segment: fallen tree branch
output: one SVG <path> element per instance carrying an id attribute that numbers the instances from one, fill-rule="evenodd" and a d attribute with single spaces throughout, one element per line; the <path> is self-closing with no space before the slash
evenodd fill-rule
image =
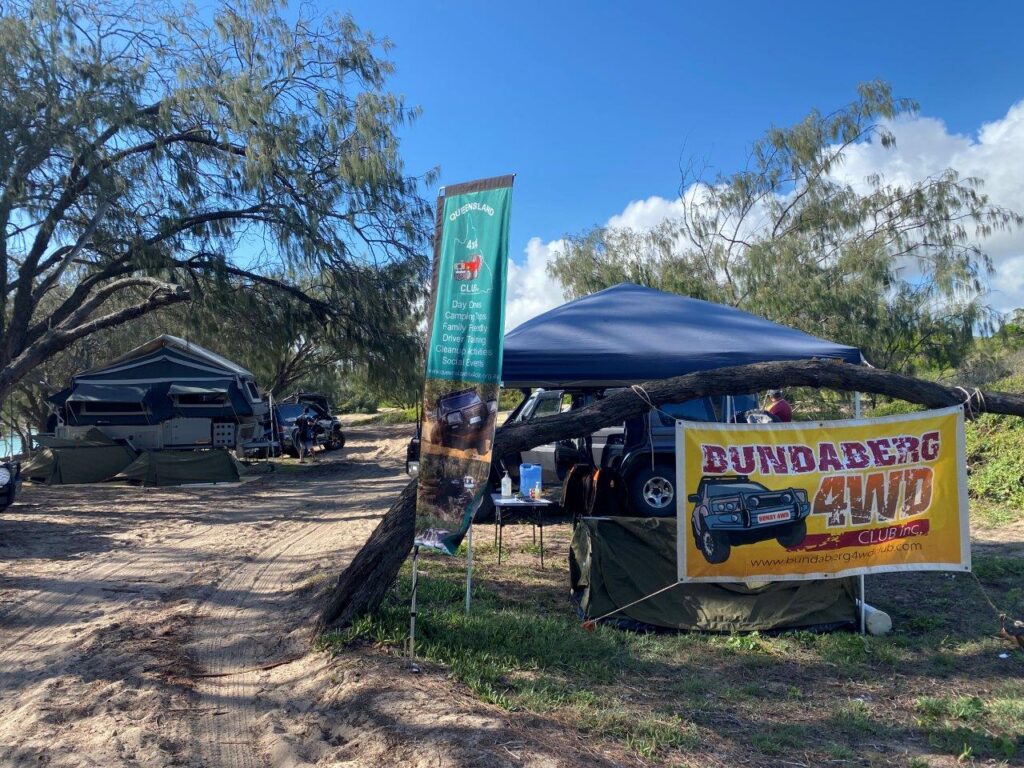
<path id="1" fill-rule="evenodd" d="M 965 403 L 970 394 L 963 389 L 873 368 L 832 361 L 812 360 L 745 365 L 700 372 L 642 385 L 648 399 L 655 405 L 680 402 L 703 397 L 757 392 L 772 388 L 800 386 L 883 395 L 936 409 Z M 416 481 L 411 481 L 339 578 L 322 611 L 316 631 L 347 626 L 359 615 L 377 608 L 412 548 L 415 525 Z M 493 456 L 504 456 L 563 439 L 583 436 L 643 414 L 650 406 L 634 392 L 628 389 L 612 394 L 584 408 L 528 422 L 505 426 L 496 431 Z M 981 391 L 969 399 L 973 414 L 983 411 L 1024 417 L 1024 395 Z"/>

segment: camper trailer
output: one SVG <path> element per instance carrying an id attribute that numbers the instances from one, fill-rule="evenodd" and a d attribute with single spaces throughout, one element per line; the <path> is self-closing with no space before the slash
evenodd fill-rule
<path id="1" fill-rule="evenodd" d="M 205 348 L 174 336 L 162 335 L 104 366 L 75 375 L 71 387 L 49 398 L 57 416 L 53 434 L 58 438 L 77 439 L 95 428 L 114 440 L 123 440 L 138 449 L 222 447 L 242 450 L 262 441 L 270 411 L 249 371 Z"/>

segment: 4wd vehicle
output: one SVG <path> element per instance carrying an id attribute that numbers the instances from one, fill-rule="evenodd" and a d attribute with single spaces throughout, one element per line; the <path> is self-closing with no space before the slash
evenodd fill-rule
<path id="1" fill-rule="evenodd" d="M 708 398 L 667 405 L 620 425 L 600 430 L 581 439 L 545 445 L 501 458 L 503 466 L 514 479 L 518 478 L 518 464 L 525 462 L 541 465 L 545 485 L 558 483 L 573 464 L 579 462 L 617 469 L 626 482 L 631 514 L 643 517 L 670 517 L 676 515 L 675 466 L 675 420 L 680 419 L 694 421 L 745 421 L 747 412 L 756 410 L 758 405 L 756 395 Z M 591 390 L 550 390 L 538 389 L 531 392 L 509 416 L 505 423 L 528 422 L 591 404 L 607 392 Z M 414 475 L 419 467 L 419 436 L 412 438 L 407 449 L 406 471 Z M 499 479 L 502 471 L 492 471 Z"/>
<path id="2" fill-rule="evenodd" d="M 441 396 L 437 402 L 432 425 L 431 443 L 462 450 L 473 448 L 479 454 L 485 454 L 490 448 L 498 407 L 497 400 L 483 401 L 475 388 L 468 388 Z"/>
<path id="3" fill-rule="evenodd" d="M 805 490 L 791 488 L 772 490 L 744 475 L 703 476 L 695 493 L 688 495 L 687 500 L 695 506 L 691 516 L 691 527 L 696 541 L 705 559 L 712 564 L 723 563 L 730 555 L 732 546 L 754 543 L 774 538 L 782 547 L 791 548 L 801 544 L 807 535 L 806 520 L 811 508 Z"/>
<path id="4" fill-rule="evenodd" d="M 15 500 L 21 482 L 20 469 L 20 463 L 12 461 L 0 461 L 0 511 L 11 505 Z"/>
<path id="5" fill-rule="evenodd" d="M 596 466 L 615 468 L 625 480 L 632 514 L 643 517 L 670 517 L 676 515 L 675 462 L 675 423 L 676 419 L 705 422 L 726 421 L 744 421 L 747 412 L 757 408 L 756 395 L 744 395 L 731 397 L 705 398 L 674 404 L 667 404 L 618 426 L 601 430 L 576 443 L 575 452 L 566 443 L 541 446 L 521 453 L 521 461 L 541 464 L 545 482 L 557 482 L 574 461 L 593 461 Z M 561 412 L 586 406 L 607 393 L 582 390 L 536 390 L 509 417 L 509 422 L 531 421 Z M 517 468 L 519 461 L 510 462 Z"/>
<path id="6" fill-rule="evenodd" d="M 299 455 L 294 435 L 296 420 L 306 407 L 309 407 L 317 422 L 319 429 L 315 439 L 316 443 L 323 446 L 327 451 L 343 448 L 345 443 L 345 437 L 339 421 L 313 399 L 312 401 L 286 402 L 276 406 L 278 431 L 282 450 L 293 456 Z"/>

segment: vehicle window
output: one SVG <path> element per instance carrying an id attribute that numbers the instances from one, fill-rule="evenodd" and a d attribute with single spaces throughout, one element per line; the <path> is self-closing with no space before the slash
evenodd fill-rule
<path id="1" fill-rule="evenodd" d="M 697 421 L 706 422 L 715 421 L 715 415 L 708 398 L 688 401 L 676 404 L 668 404 L 660 406 L 659 415 L 661 423 L 665 426 L 672 426 L 675 420 Z"/>
<path id="2" fill-rule="evenodd" d="M 540 399 L 530 419 L 542 418 L 548 416 L 554 415 L 560 412 L 561 402 L 561 397 L 557 396 L 551 396 Z"/>
<path id="3" fill-rule="evenodd" d="M 710 398 L 714 415 L 714 421 L 719 422 L 724 421 L 727 396 L 721 396 L 723 397 Z"/>
<path id="4" fill-rule="evenodd" d="M 470 389 L 464 392 L 458 393 L 442 398 L 442 408 L 448 411 L 453 410 L 460 410 L 474 404 L 478 399 L 475 389 Z"/>
<path id="5" fill-rule="evenodd" d="M 81 414 L 98 415 L 113 415 L 140 414 L 145 412 L 145 406 L 141 403 L 124 403 L 112 402 L 92 401 L 82 403 L 81 410 Z"/>
<path id="6" fill-rule="evenodd" d="M 285 404 L 278 407 L 279 417 L 283 420 L 294 420 L 303 412 L 303 405 L 293 404 Z"/>
<path id="7" fill-rule="evenodd" d="M 723 483 L 723 484 L 708 485 L 708 493 L 710 497 L 715 498 L 725 496 L 733 496 L 742 493 L 751 493 L 762 492 L 767 490 L 764 486 L 757 483 Z"/>
<path id="8" fill-rule="evenodd" d="M 246 387 L 248 392 L 250 396 L 254 401 L 259 401 L 261 398 L 258 389 L 253 381 L 246 381 Z"/>
<path id="9" fill-rule="evenodd" d="M 176 400 L 179 405 L 208 406 L 222 406 L 226 405 L 226 395 L 218 393 L 193 393 L 176 395 Z"/>
<path id="10" fill-rule="evenodd" d="M 568 393 L 562 395 L 560 405 L 560 412 L 564 413 L 572 409 L 573 399 L 572 395 Z"/>
<path id="11" fill-rule="evenodd" d="M 539 397 L 539 393 L 535 392 L 529 396 L 516 413 L 512 423 L 523 422 L 527 420 L 527 414 L 530 413 L 533 406 L 533 402 Z"/>
<path id="12" fill-rule="evenodd" d="M 759 408 L 758 397 L 753 394 L 747 394 L 734 396 L 734 413 L 738 415 L 750 410 L 755 410 Z"/>

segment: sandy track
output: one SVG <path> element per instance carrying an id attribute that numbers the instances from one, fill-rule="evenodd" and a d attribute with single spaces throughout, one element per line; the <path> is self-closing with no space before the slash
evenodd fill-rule
<path id="1" fill-rule="evenodd" d="M 148 489 L 102 486 L 27 489 L 18 503 L 0 516 L 0 766 L 81 767 L 308 768 L 408 766 L 418 768 L 603 766 L 618 765 L 555 722 L 482 704 L 431 664 L 416 675 L 404 660 L 363 649 L 336 658 L 310 650 L 309 624 L 318 595 L 359 549 L 406 480 L 401 465 L 409 428 L 352 427 L 345 452 L 299 474 L 281 472 L 235 487 Z"/>
<path id="2" fill-rule="evenodd" d="M 337 572 L 360 546 L 405 479 L 393 455 L 405 440 L 366 429 L 354 433 L 350 449 L 299 475 L 278 474 L 242 486 L 160 490 L 105 487 L 27 488 L 19 504 L 0 517 L 0 765 L 264 765 L 266 757 L 256 750 L 254 674 L 237 672 L 305 651 L 312 577 Z"/>

